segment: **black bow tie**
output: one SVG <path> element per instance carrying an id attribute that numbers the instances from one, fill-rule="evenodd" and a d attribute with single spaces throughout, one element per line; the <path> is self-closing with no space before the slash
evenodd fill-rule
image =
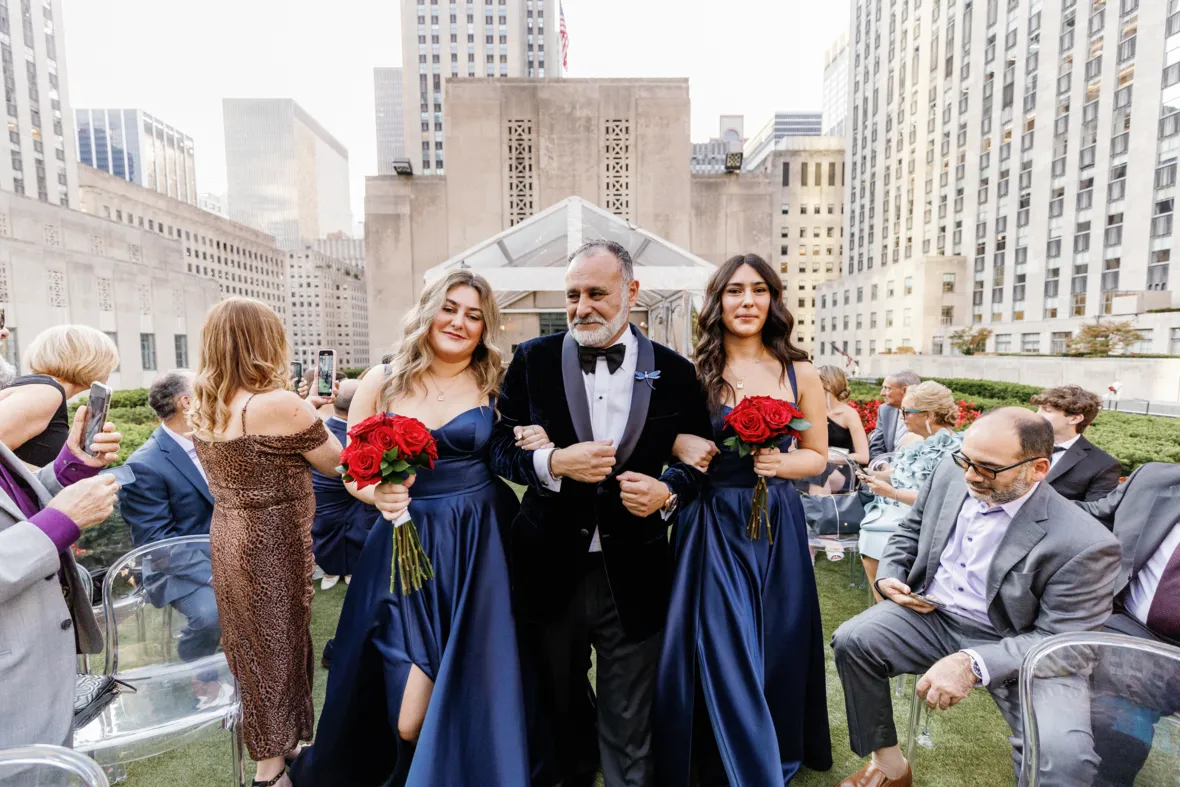
<path id="1" fill-rule="evenodd" d="M 1053 454 L 1065 452 L 1069 449 L 1065 446 L 1061 445 L 1055 445 L 1053 449 Z"/>
<path id="2" fill-rule="evenodd" d="M 579 360 L 582 370 L 586 374 L 594 374 L 597 361 L 600 357 L 606 359 L 609 373 L 614 374 L 621 366 L 626 354 L 626 345 L 621 343 L 607 348 L 598 348 L 583 346 L 579 346 L 578 350 Z"/>

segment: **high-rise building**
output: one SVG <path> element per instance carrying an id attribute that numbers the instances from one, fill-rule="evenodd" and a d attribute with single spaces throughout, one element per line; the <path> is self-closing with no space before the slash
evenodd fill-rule
<path id="1" fill-rule="evenodd" d="M 348 151 L 295 101 L 288 99 L 225 98 L 223 102 L 228 189 L 227 197 L 229 218 L 273 235 L 281 248 L 290 251 L 300 250 L 304 244 L 336 232 L 350 233 L 353 221 L 350 207 Z"/>
<path id="2" fill-rule="evenodd" d="M 697 174 L 717 174 L 725 171 L 726 155 L 731 152 L 740 152 L 745 141 L 744 130 L 744 115 L 722 115 L 719 119 L 719 136 L 702 143 L 693 143 L 690 162 L 690 172 Z"/>
<path id="3" fill-rule="evenodd" d="M 64 26 L 61 0 L 0 0 L 0 59 L 4 80 L 10 142 L 10 156 L 0 157 L 0 189 L 66 206 L 77 205 L 77 156 L 73 114 L 69 98 L 68 77 L 63 35 Z M 23 63 L 23 67 L 15 66 L 16 58 Z"/>
<path id="4" fill-rule="evenodd" d="M 748 170 L 758 169 L 774 150 L 778 141 L 789 136 L 818 136 L 822 134 L 823 112 L 780 111 L 754 136 L 746 140 L 744 146 L 744 168 Z"/>
<path id="5" fill-rule="evenodd" d="M 274 238 L 247 226 L 221 217 L 193 205 L 166 196 L 87 166 L 79 166 L 79 208 L 88 214 L 151 233 L 176 244 L 177 268 L 188 274 L 213 282 L 223 298 L 238 295 L 256 298 L 270 306 L 289 324 L 287 289 L 286 254 L 276 246 Z"/>
<path id="6" fill-rule="evenodd" d="M 199 194 L 198 205 L 200 209 L 224 218 L 228 218 L 225 203 L 225 196 L 221 194 L 217 194 L 207 192 Z"/>
<path id="7" fill-rule="evenodd" d="M 990 329 L 989 350 L 999 353 L 1063 353 L 1072 334 L 1084 323 L 1109 316 L 1132 321 L 1145 336 L 1137 352 L 1168 352 L 1180 322 L 1180 298 L 1171 286 L 1177 158 L 1180 142 L 1180 20 L 1175 2 L 1124 0 L 1052 3 L 1029 0 L 967 4 L 878 4 L 857 0 L 853 8 L 848 136 L 849 186 L 846 274 L 842 281 L 821 286 L 820 333 L 830 324 L 830 338 L 851 355 L 907 348 L 934 355 L 951 352 L 950 333 L 966 326 Z"/>
<path id="8" fill-rule="evenodd" d="M 842 137 L 845 132 L 845 121 L 848 109 L 848 56 L 849 52 L 847 34 L 843 32 L 825 54 L 825 64 L 823 76 L 823 135 Z"/>
<path id="9" fill-rule="evenodd" d="M 406 158 L 405 147 L 405 128 L 402 67 L 376 67 L 374 71 L 374 89 L 378 175 L 394 174 L 393 160 Z"/>
<path id="10" fill-rule="evenodd" d="M 401 0 L 403 65 L 404 145 L 417 174 L 443 174 L 445 170 L 443 108 L 447 80 L 481 77 L 546 78 L 561 77 L 563 69 L 559 31 L 559 0 L 499 0 L 498 4 L 441 5 L 420 0 Z"/>
<path id="11" fill-rule="evenodd" d="M 291 309 L 290 331 L 295 359 L 303 362 L 307 368 L 314 364 L 319 349 L 336 350 L 338 368 L 367 366 L 370 362 L 367 300 L 364 270 L 364 240 L 347 238 L 330 238 L 319 240 L 287 255 Z"/>
<path id="12" fill-rule="evenodd" d="M 195 176 L 194 146 L 192 138 L 144 111 L 137 109 L 76 109 L 76 118 L 79 162 L 167 196 L 195 205 L 198 201 Z"/>

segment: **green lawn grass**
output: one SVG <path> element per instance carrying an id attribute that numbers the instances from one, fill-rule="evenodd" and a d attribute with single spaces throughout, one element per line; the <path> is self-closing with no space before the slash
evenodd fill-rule
<path id="1" fill-rule="evenodd" d="M 985 691 L 975 691 L 961 706 L 932 717 L 931 727 L 935 748 L 929 751 L 919 749 L 915 759 L 915 784 L 933 787 L 965 787 L 983 784 L 996 787 L 1013 784 L 1007 726 Z M 166 755 L 132 764 L 127 770 L 129 787 L 159 787 L 231 785 L 230 751 L 228 734 L 222 733 Z M 835 766 L 828 773 L 803 771 L 792 783 L 801 787 L 829 787 L 859 768 L 863 762 L 849 751 L 842 691 L 828 647 L 827 652 L 827 686 Z M 865 589 L 851 586 L 847 563 L 829 563 L 822 555 L 817 561 L 817 573 L 825 635 L 828 639 L 837 626 L 863 609 L 867 600 Z M 346 590 L 343 582 L 328 592 L 317 592 L 313 605 L 312 633 L 317 655 L 334 631 Z M 909 698 L 895 701 L 895 716 L 903 743 L 909 708 Z M 323 704 L 327 673 L 317 668 L 314 686 L 314 700 L 317 713 Z"/>

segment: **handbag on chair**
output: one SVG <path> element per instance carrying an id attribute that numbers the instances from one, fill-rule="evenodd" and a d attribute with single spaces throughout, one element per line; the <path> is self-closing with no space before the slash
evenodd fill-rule
<path id="1" fill-rule="evenodd" d="M 109 675 L 78 674 L 76 677 L 73 726 L 75 730 L 82 728 L 102 712 L 104 708 L 114 700 L 120 692 L 120 686 L 132 691 L 136 691 L 134 687 Z"/>
<path id="2" fill-rule="evenodd" d="M 873 494 L 864 488 L 857 479 L 858 468 L 855 462 L 845 456 L 846 468 L 850 475 L 846 482 L 852 485 L 850 490 L 826 495 L 800 494 L 807 523 L 817 536 L 845 537 L 857 535 L 865 515 L 865 507 L 873 498 Z M 836 471 L 829 469 L 829 474 Z"/>

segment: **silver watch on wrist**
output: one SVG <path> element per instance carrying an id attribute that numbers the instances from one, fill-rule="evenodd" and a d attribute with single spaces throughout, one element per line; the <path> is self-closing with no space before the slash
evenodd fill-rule
<path id="1" fill-rule="evenodd" d="M 676 511 L 678 500 L 678 496 L 669 485 L 665 484 L 669 491 L 669 496 L 661 507 L 660 510 L 663 515 L 669 516 Z"/>

